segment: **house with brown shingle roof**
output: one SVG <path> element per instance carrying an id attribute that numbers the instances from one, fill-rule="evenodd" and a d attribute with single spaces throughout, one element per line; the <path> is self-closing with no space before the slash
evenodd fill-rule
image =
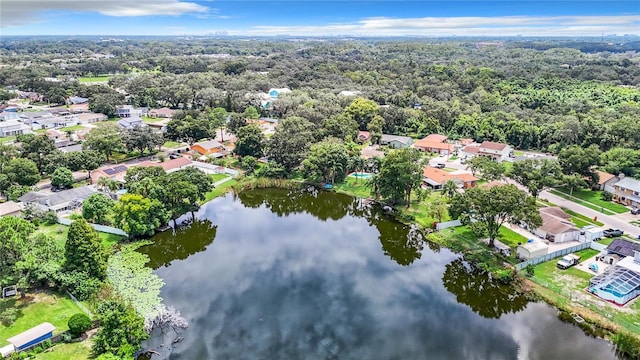
<path id="1" fill-rule="evenodd" d="M 538 210 L 543 221 L 541 226 L 533 230 L 533 232 L 540 237 L 556 243 L 560 243 L 578 240 L 580 231 L 571 220 L 570 216 L 559 207 L 545 207 Z"/>
<path id="2" fill-rule="evenodd" d="M 477 183 L 478 179 L 469 173 L 450 173 L 434 167 L 428 166 L 423 168 L 423 182 L 428 186 L 436 190 L 440 190 L 445 183 L 450 180 L 454 181 L 459 186 L 465 188 L 470 188 L 478 184 Z"/>
<path id="3" fill-rule="evenodd" d="M 438 153 L 444 155 L 448 155 L 452 153 L 454 148 L 453 144 L 446 143 L 447 137 L 439 134 L 431 134 L 426 137 L 414 143 L 414 148 L 420 151 Z"/>
<path id="4" fill-rule="evenodd" d="M 614 191 L 613 185 L 620 180 L 617 176 L 609 173 L 597 170 L 596 169 L 596 174 L 597 172 L 599 180 L 598 182 L 598 186 L 600 190 L 604 190 L 613 193 Z"/>
<path id="5" fill-rule="evenodd" d="M 498 162 L 506 161 L 509 157 L 513 149 L 507 144 L 488 141 L 485 141 L 479 145 L 478 154 L 482 156 L 487 156 Z"/>

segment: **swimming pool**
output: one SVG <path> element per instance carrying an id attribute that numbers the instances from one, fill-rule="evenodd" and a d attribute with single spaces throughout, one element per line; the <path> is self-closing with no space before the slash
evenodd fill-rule
<path id="1" fill-rule="evenodd" d="M 359 178 L 362 179 L 366 179 L 371 178 L 372 174 L 368 173 L 354 173 L 356 172 L 352 173 L 348 176 Z"/>

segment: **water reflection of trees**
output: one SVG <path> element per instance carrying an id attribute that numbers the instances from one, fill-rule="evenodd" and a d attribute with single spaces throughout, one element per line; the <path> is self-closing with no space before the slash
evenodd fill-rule
<path id="1" fill-rule="evenodd" d="M 251 208 L 256 208 L 264 206 L 279 216 L 284 216 L 294 213 L 307 213 L 321 220 L 325 221 L 329 219 L 338 220 L 346 216 L 366 218 L 370 225 L 377 228 L 384 253 L 399 264 L 405 266 L 420 258 L 424 244 L 424 240 L 419 232 L 410 230 L 410 227 L 392 220 L 380 210 L 364 204 L 363 200 L 340 194 L 330 193 L 311 188 L 303 190 L 266 189 L 240 192 L 237 197 L 244 206 Z"/>
<path id="2" fill-rule="evenodd" d="M 457 259 L 447 265 L 443 277 L 443 284 L 448 291 L 455 295 L 458 302 L 468 305 L 473 311 L 486 318 L 497 318 L 506 313 L 517 312 L 523 310 L 526 306 L 528 302 L 525 296 L 514 287 L 503 284 L 499 280 L 493 279 L 487 274 L 476 270 L 462 259 Z"/>
<path id="3" fill-rule="evenodd" d="M 149 255 L 150 259 L 148 266 L 154 269 L 158 269 L 162 266 L 167 266 L 174 260 L 180 260 L 185 259 L 191 255 L 205 250 L 208 245 L 212 243 L 216 235 L 217 226 L 207 219 L 196 220 L 188 219 L 180 224 L 178 228 L 157 234 L 153 238 L 154 243 L 150 245 L 141 247 L 138 251 Z"/>

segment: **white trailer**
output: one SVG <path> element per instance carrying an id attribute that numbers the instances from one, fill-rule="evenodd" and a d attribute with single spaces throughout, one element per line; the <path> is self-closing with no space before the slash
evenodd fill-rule
<path id="1" fill-rule="evenodd" d="M 589 226 L 584 226 L 581 230 L 578 239 L 581 242 L 588 242 L 597 240 L 603 237 L 603 233 L 604 229 L 603 228 L 592 225 L 587 225 Z"/>

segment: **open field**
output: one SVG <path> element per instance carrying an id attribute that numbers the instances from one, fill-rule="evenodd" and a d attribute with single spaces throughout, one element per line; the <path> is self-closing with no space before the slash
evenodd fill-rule
<path id="1" fill-rule="evenodd" d="M 56 327 L 55 334 L 67 330 L 67 321 L 72 315 L 83 312 L 72 300 L 63 295 L 47 292 L 37 292 L 35 293 L 27 293 L 25 299 L 20 299 L 19 296 L 12 298 L 0 300 L 0 314 L 6 313 L 7 309 L 14 308 L 18 310 L 15 322 L 9 326 L 0 322 L 0 341 L 3 341 L 44 322 L 48 322 Z"/>

